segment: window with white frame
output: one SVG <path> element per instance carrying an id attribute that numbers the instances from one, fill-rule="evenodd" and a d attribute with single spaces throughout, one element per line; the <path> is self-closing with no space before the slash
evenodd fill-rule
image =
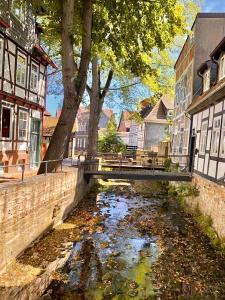
<path id="1" fill-rule="evenodd" d="M 225 115 L 223 115 L 222 131 L 221 136 L 221 141 L 220 146 L 221 144 L 220 149 L 220 155 L 224 157 L 225 157 Z"/>
<path id="2" fill-rule="evenodd" d="M 203 92 L 207 92 L 205 91 L 209 90 L 210 86 L 210 70 L 208 69 L 203 75 Z"/>
<path id="3" fill-rule="evenodd" d="M 211 154 L 215 156 L 218 155 L 219 145 L 220 131 L 221 119 L 222 118 L 218 117 L 214 119 L 213 126 L 212 136 L 211 147 Z"/>
<path id="4" fill-rule="evenodd" d="M 27 111 L 19 110 L 19 114 L 18 127 L 18 139 L 21 140 L 27 140 L 28 126 L 28 113 Z"/>
<path id="5" fill-rule="evenodd" d="M 209 123 L 206 122 L 202 123 L 201 131 L 200 146 L 199 152 L 202 154 L 204 154 L 206 149 L 207 137 L 207 128 L 208 124 Z"/>
<path id="6" fill-rule="evenodd" d="M 221 56 L 221 57 L 219 61 L 219 79 L 221 79 L 225 77 L 225 55 Z"/>
<path id="7" fill-rule="evenodd" d="M 32 63 L 31 66 L 31 70 L 30 85 L 30 89 L 35 92 L 37 92 L 38 86 L 38 66 Z"/>
<path id="8" fill-rule="evenodd" d="M 26 10 L 25 5 L 25 1 L 21 0 L 13 0 L 12 3 L 12 12 L 16 17 L 19 21 L 24 22 L 25 20 L 25 12 Z"/>
<path id="9" fill-rule="evenodd" d="M 21 55 L 23 54 L 18 54 L 17 61 L 16 78 L 16 83 L 24 87 L 25 87 L 26 70 L 26 60 L 25 56 Z"/>

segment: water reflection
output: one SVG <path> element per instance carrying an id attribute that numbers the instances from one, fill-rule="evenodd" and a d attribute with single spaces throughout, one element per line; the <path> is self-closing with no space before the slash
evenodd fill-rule
<path id="1" fill-rule="evenodd" d="M 89 300 L 100 299 L 146 299 L 154 294 L 151 279 L 151 265 L 158 256 L 158 248 L 155 242 L 155 237 L 140 233 L 138 230 L 129 220 L 132 210 L 141 207 L 153 205 L 154 200 L 146 200 L 140 196 L 134 197 L 119 195 L 115 192 L 109 193 L 98 193 L 96 202 L 98 209 L 93 215 L 103 217 L 101 225 L 103 229 L 102 231 L 90 233 L 85 233 L 84 238 L 81 242 L 76 243 L 65 268 L 61 271 L 69 275 L 68 283 L 54 282 L 51 288 L 51 299 L 85 299 Z"/>

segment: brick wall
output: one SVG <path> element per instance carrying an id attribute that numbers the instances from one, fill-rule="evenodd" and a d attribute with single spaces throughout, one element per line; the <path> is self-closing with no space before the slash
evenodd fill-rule
<path id="1" fill-rule="evenodd" d="M 193 184 L 196 184 L 199 190 L 199 196 L 192 197 L 186 198 L 186 202 L 190 207 L 194 209 L 197 207 L 203 215 L 211 216 L 213 222 L 213 226 L 217 233 L 221 239 L 225 239 L 225 187 L 217 184 L 202 177 L 194 174 Z"/>
<path id="2" fill-rule="evenodd" d="M 68 168 L 66 172 L 31 177 L 22 182 L 13 182 L 1 184 L 0 191 L 0 272 L 4 270 L 5 266 L 16 257 L 36 239 L 44 233 L 47 229 L 52 227 L 57 224 L 61 223 L 72 209 L 84 195 L 88 191 L 88 186 L 83 178 L 83 168 Z"/>

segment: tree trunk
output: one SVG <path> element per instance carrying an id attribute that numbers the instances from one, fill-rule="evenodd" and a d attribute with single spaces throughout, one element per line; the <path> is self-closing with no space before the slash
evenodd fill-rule
<path id="1" fill-rule="evenodd" d="M 100 75 L 100 69 L 98 65 L 98 60 L 96 56 L 92 61 L 92 87 L 90 90 L 90 115 L 89 119 L 88 138 L 88 145 L 87 156 L 89 159 L 93 158 L 97 151 L 98 135 L 98 127 L 101 114 L 106 94 L 107 94 L 113 76 L 113 72 L 111 69 L 109 72 L 107 80 L 104 88 L 102 93 L 101 94 Z"/>
<path id="2" fill-rule="evenodd" d="M 86 86 L 87 76 L 87 72 L 90 60 L 91 44 L 92 18 L 92 0 L 83 0 L 83 14 L 82 23 L 83 27 L 82 46 L 81 57 L 79 69 L 78 70 L 74 60 L 73 43 L 73 32 L 71 31 L 74 25 L 74 20 L 75 0 L 63 0 L 63 7 L 62 30 L 62 69 L 64 92 L 64 100 L 61 114 L 58 122 L 52 137 L 46 154 L 43 160 L 59 160 L 63 159 L 64 152 L 72 131 L 78 109 Z M 60 165 L 60 161 L 48 163 L 47 169 L 48 173 L 52 171 Z M 44 173 L 45 171 L 46 164 L 42 163 L 39 169 L 38 174 Z"/>

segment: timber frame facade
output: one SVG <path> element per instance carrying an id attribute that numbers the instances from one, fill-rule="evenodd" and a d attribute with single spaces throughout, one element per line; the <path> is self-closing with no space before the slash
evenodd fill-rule
<path id="1" fill-rule="evenodd" d="M 190 150 L 189 146 L 191 126 L 191 118 L 186 113 L 188 106 L 192 103 L 193 99 L 201 93 L 201 78 L 197 75 L 197 71 L 202 63 L 203 63 L 208 59 L 209 55 L 224 36 L 225 28 L 225 13 L 198 13 L 191 29 L 193 33 L 187 39 L 183 47 L 175 65 L 176 83 L 174 113 L 174 119 L 172 133 L 172 154 L 177 155 L 188 155 Z M 182 163 L 181 159 L 179 162 Z"/>
<path id="2" fill-rule="evenodd" d="M 4 0 L 5 5 L 0 15 L 0 172 L 11 172 L 17 170 L 8 166 L 18 164 L 28 164 L 32 167 L 35 167 L 41 158 L 42 121 L 45 108 L 46 87 L 47 75 L 47 67 L 50 63 L 54 68 L 53 62 L 48 57 L 39 43 L 39 33 L 36 27 L 34 18 L 31 12 L 31 7 L 28 6 L 25 1 L 17 2 L 13 8 L 14 2 Z M 17 24 L 15 29 L 14 21 Z"/>
<path id="3" fill-rule="evenodd" d="M 206 62 L 201 65 L 198 71 L 198 74 L 202 81 L 201 95 L 196 98 L 186 111 L 192 116 L 192 137 L 191 141 L 195 144 L 195 154 L 194 171 L 202 176 L 214 181 L 224 181 L 225 171 L 225 37 L 212 52 L 210 55 L 211 60 Z"/>

